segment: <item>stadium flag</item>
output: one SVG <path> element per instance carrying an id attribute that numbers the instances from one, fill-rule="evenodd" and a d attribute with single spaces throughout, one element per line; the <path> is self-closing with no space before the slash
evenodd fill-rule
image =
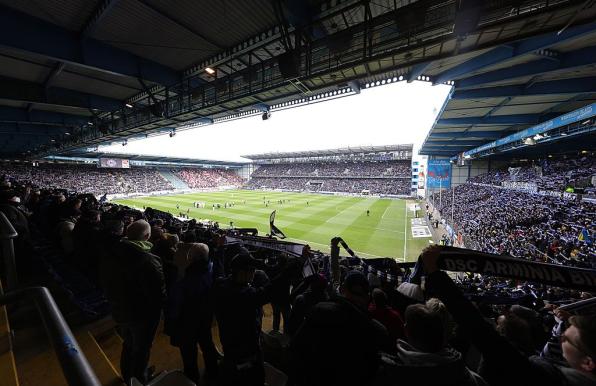
<path id="1" fill-rule="evenodd" d="M 513 257 L 491 254 L 453 247 L 443 247 L 440 253 L 438 263 L 440 268 L 448 271 L 477 273 L 485 275 L 524 280 L 560 287 L 589 291 L 596 291 L 596 270 L 579 268 L 561 265 L 542 263 L 535 262 Z M 415 271 L 422 268 L 420 260 Z"/>
<path id="2" fill-rule="evenodd" d="M 593 244 L 592 243 L 592 239 L 588 230 L 586 227 L 583 227 L 579 235 L 578 236 L 578 240 L 586 242 L 589 245 Z"/>
<path id="3" fill-rule="evenodd" d="M 286 238 L 285 234 L 278 228 L 274 225 L 274 223 L 276 211 L 274 210 L 270 215 L 270 221 L 269 219 L 270 227 L 270 235 L 273 236 L 280 237 L 278 238 L 284 239 Z"/>

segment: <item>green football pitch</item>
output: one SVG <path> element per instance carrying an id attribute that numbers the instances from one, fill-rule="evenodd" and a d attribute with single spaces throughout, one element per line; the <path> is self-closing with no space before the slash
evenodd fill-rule
<path id="1" fill-rule="evenodd" d="M 140 197 L 118 200 L 114 202 L 138 208 L 150 207 L 177 215 L 188 210 L 189 217 L 202 220 L 211 220 L 219 222 L 221 227 L 229 226 L 231 220 L 235 227 L 257 228 L 261 236 L 269 232 L 269 214 L 276 209 L 275 225 L 285 233 L 289 240 L 309 244 L 312 249 L 328 252 L 330 239 L 335 236 L 341 236 L 360 257 L 391 257 L 403 261 L 415 261 L 421 250 L 429 244 L 430 237 L 413 237 L 411 218 L 415 215 L 410 208 L 416 201 L 404 200 L 322 195 L 318 194 L 262 191 L 233 190 L 234 191 L 210 192 L 162 196 Z M 206 203 L 204 208 L 193 208 L 193 202 Z M 234 207 L 224 208 L 224 203 L 235 203 Z M 222 204 L 220 209 L 213 209 L 213 204 Z M 278 200 L 286 200 L 281 205 Z M 263 201 L 269 201 L 268 207 Z M 371 215 L 365 214 L 368 209 Z"/>

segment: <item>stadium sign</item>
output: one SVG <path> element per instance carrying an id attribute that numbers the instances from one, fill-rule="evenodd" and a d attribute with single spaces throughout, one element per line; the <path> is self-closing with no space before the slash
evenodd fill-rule
<path id="1" fill-rule="evenodd" d="M 495 255 L 452 247 L 446 247 L 441 251 L 438 263 L 440 268 L 450 271 L 479 273 L 480 274 L 535 282 L 543 284 L 580 290 L 592 291 L 596 290 L 596 270 L 578 268 L 560 265 L 540 263 L 512 257 Z"/>
<path id="2" fill-rule="evenodd" d="M 562 127 L 579 122 L 585 119 L 590 118 L 596 115 L 596 103 L 592 104 L 581 108 L 529 128 L 489 143 L 468 151 L 464 153 L 464 157 L 468 157 L 478 153 L 512 143 L 550 131 L 550 130 Z"/>

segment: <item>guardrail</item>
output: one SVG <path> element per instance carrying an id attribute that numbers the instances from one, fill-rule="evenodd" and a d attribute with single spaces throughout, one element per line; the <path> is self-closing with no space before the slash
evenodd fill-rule
<path id="1" fill-rule="evenodd" d="M 33 300 L 41 317 L 43 324 L 53 348 L 56 354 L 68 385 L 73 386 L 102 386 L 78 344 L 63 316 L 50 293 L 48 289 L 44 287 L 29 287 L 9 292 L 0 297 L 0 306 L 22 301 L 25 300 Z"/>
<path id="2" fill-rule="evenodd" d="M 14 245 L 13 240 L 18 237 L 18 234 L 8 219 L 3 212 L 0 212 L 0 241 L 3 260 L 3 265 L 6 272 L 6 286 L 7 290 L 15 289 L 18 285 L 18 278 L 16 268 Z M 2 293 L 0 289 L 0 294 Z"/>

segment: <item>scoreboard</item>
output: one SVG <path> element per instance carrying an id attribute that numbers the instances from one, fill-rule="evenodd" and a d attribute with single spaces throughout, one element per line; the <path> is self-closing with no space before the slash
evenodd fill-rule
<path id="1" fill-rule="evenodd" d="M 128 159 L 106 158 L 99 158 L 98 167 L 103 168 L 130 168 L 130 164 Z"/>

